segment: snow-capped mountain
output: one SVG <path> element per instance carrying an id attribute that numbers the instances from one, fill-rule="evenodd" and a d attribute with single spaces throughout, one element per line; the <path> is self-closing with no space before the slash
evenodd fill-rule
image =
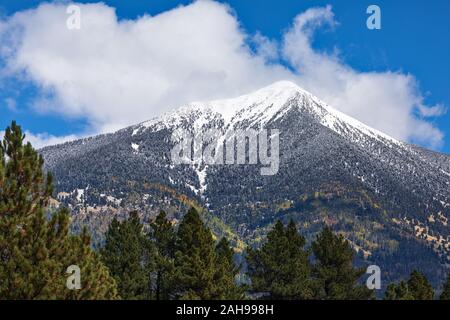
<path id="1" fill-rule="evenodd" d="M 346 115 L 331 107 L 290 81 L 281 81 L 250 94 L 231 99 L 202 102 L 194 102 L 175 111 L 153 119 L 136 126 L 133 135 L 142 130 L 160 130 L 164 128 L 177 128 L 187 119 L 194 114 L 199 117 L 194 120 L 194 128 L 200 128 L 216 116 L 223 120 L 225 126 L 229 127 L 242 122 L 247 122 L 249 127 L 257 126 L 262 127 L 282 117 L 293 107 L 292 102 L 302 112 L 307 112 L 314 115 L 319 123 L 341 135 L 358 143 L 367 136 L 380 140 L 389 141 L 398 145 L 402 145 L 402 143 L 381 132 L 367 126 L 353 118 Z"/>
<path id="2" fill-rule="evenodd" d="M 247 244 L 257 243 L 276 219 L 294 219 L 310 239 L 324 222 L 344 234 L 363 258 L 380 265 L 394 279 L 407 273 L 415 267 L 428 271 L 431 278 L 439 277 L 448 263 L 450 232 L 448 221 L 450 209 L 450 156 L 423 149 L 394 139 L 336 110 L 291 82 L 282 81 L 244 96 L 225 100 L 192 103 L 167 114 L 111 134 L 97 136 L 42 149 L 47 168 L 55 174 L 58 201 L 71 206 L 75 213 L 74 219 L 86 223 L 101 233 L 110 217 L 134 209 L 140 210 L 145 219 L 151 218 L 159 209 L 165 209 L 177 220 L 187 206 L 194 205 L 206 208 L 205 217 L 216 232 L 234 238 L 237 247 Z M 279 168 L 274 175 L 262 176 L 257 165 L 210 165 L 199 163 L 175 165 L 171 159 L 171 151 L 176 142 L 172 138 L 172 132 L 183 129 L 197 135 L 212 129 L 219 131 L 223 142 L 237 130 L 279 130 Z"/>

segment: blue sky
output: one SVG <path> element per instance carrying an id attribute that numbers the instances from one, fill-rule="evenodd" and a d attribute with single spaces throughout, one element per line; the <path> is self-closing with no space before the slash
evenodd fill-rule
<path id="1" fill-rule="evenodd" d="M 362 73 L 391 71 L 414 76 L 425 106 L 450 106 L 450 42 L 448 38 L 450 31 L 450 4 L 449 0 L 413 1 L 387 1 L 341 0 L 337 1 L 247 0 L 220 1 L 229 5 L 234 13 L 235 18 L 246 35 L 252 36 L 258 33 L 272 41 L 282 43 L 284 35 L 292 25 L 295 17 L 313 7 L 325 7 L 330 4 L 337 24 L 333 27 L 322 26 L 314 32 L 312 43 L 313 50 L 331 55 L 337 50 L 340 63 Z M 44 94 L 39 78 L 14 76 L 0 77 L 0 129 L 5 127 L 15 118 L 24 128 L 34 134 L 45 133 L 55 136 L 82 135 L 96 132 L 96 126 L 107 126 L 107 119 L 85 112 L 53 112 L 46 107 L 36 108 L 33 104 L 45 104 Z M 115 9 L 119 20 L 129 19 L 134 21 L 145 14 L 153 16 L 166 12 L 180 5 L 188 5 L 192 1 L 152 0 L 103 1 L 106 5 Z M 425 121 L 444 135 L 440 144 L 432 145 L 436 149 L 450 154 L 450 112 L 439 116 L 426 117 Z M 41 1 L 28 1 L 4 0 L 0 5 L 0 15 L 5 22 L 15 13 L 23 10 L 37 7 Z M 368 30 L 366 26 L 366 8 L 372 4 L 376 4 L 381 8 L 382 18 L 382 30 Z M 277 64 L 288 69 L 292 68 L 291 64 L 278 56 L 268 63 Z M 411 137 L 410 141 L 429 146 L 430 142 Z M 0 67 L 8 63 L 0 56 Z M 92 1 L 78 1 L 82 3 L 92 3 Z M 424 116 L 417 113 L 416 117 L 420 118 Z"/>

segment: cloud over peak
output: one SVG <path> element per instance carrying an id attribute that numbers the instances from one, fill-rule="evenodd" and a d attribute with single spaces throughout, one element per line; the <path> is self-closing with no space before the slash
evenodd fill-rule
<path id="1" fill-rule="evenodd" d="M 312 8 L 298 15 L 279 43 L 259 33 L 250 36 L 243 30 L 234 12 L 226 5 L 207 0 L 176 8 L 154 16 L 145 15 L 134 20 L 118 20 L 114 9 L 104 4 L 78 4 L 81 9 L 81 30 L 69 30 L 66 26 L 67 6 L 59 3 L 41 5 L 35 9 L 20 12 L 0 22 L 0 55 L 7 65 L 2 72 L 31 82 L 41 90 L 35 105 L 40 111 L 58 113 L 65 116 L 86 118 L 96 132 L 109 131 L 150 118 L 192 101 L 219 99 L 244 94 L 279 80 L 288 79 L 297 83 L 334 107 L 379 130 L 405 141 L 413 141 L 435 147 L 442 143 L 443 133 L 425 118 L 440 115 L 445 110 L 443 106 L 426 106 L 413 75 L 396 72 L 359 72 L 342 62 L 337 55 L 318 52 L 311 45 L 315 33 L 324 25 L 338 27 L 331 7 Z"/>

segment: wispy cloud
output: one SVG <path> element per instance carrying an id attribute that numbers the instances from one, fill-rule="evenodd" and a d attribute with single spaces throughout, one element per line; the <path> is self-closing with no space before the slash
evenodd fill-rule
<path id="1" fill-rule="evenodd" d="M 34 134 L 28 131 L 25 131 L 25 138 L 24 142 L 30 142 L 35 149 L 38 149 L 46 146 L 60 144 L 68 141 L 72 141 L 81 138 L 81 137 L 74 135 L 60 136 L 56 136 L 45 133 Z M 4 135 L 5 131 L 0 131 L 0 141 L 3 140 Z"/>
<path id="2" fill-rule="evenodd" d="M 11 98 L 7 98 L 4 100 L 6 108 L 11 111 L 14 112 L 18 111 L 17 110 L 17 105 L 15 100 Z"/>
<path id="3" fill-rule="evenodd" d="M 411 141 L 435 147 L 442 144 L 443 136 L 442 132 L 424 119 L 423 117 L 438 116 L 446 112 L 443 105 L 431 106 L 425 105 L 423 97 L 418 87 L 416 79 L 410 74 L 404 74 L 396 71 L 376 72 L 359 72 L 342 62 L 337 54 L 328 54 L 315 51 L 311 44 L 314 33 L 318 27 L 325 25 L 336 27 L 336 22 L 331 6 L 323 8 L 312 8 L 297 16 L 291 28 L 285 33 L 282 50 L 285 58 L 298 71 L 298 81 L 302 83 L 305 88 L 316 94 L 329 104 L 371 126 L 402 140 Z"/>

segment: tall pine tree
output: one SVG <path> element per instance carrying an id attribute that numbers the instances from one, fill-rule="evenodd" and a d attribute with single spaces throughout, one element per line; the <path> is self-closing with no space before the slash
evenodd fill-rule
<path id="1" fill-rule="evenodd" d="M 434 297 L 434 292 L 433 288 L 423 273 L 415 270 L 411 273 L 410 278 L 408 281 L 408 287 L 409 291 L 415 300 L 432 300 Z"/>
<path id="2" fill-rule="evenodd" d="M 357 269 L 353 267 L 353 258 L 354 252 L 349 244 L 342 235 L 335 235 L 327 225 L 312 244 L 312 247 L 316 262 L 314 268 L 314 276 L 317 281 L 316 294 L 316 298 L 321 299 L 335 299 L 339 300 L 346 299 L 367 299 L 372 298 L 373 292 L 369 290 L 366 286 L 358 284 L 358 281 L 365 272 L 363 268 Z"/>
<path id="3" fill-rule="evenodd" d="M 168 220 L 165 212 L 162 210 L 151 225 L 152 232 L 151 232 L 150 236 L 155 246 L 156 250 L 155 260 L 154 279 L 153 289 L 156 300 L 167 300 L 171 298 L 174 292 L 172 281 L 171 282 L 174 270 L 174 257 L 176 234 L 172 223 Z"/>
<path id="4" fill-rule="evenodd" d="M 398 283 L 399 284 L 393 283 L 389 284 L 386 289 L 384 296 L 384 300 L 414 300 L 414 296 L 410 293 L 407 282 L 403 281 L 402 281 Z"/>
<path id="5" fill-rule="evenodd" d="M 215 250 L 216 254 L 216 270 L 214 278 L 216 290 L 214 298 L 220 300 L 240 300 L 245 298 L 244 292 L 244 288 L 240 286 L 235 282 L 240 268 L 235 263 L 233 258 L 234 254 L 229 242 L 226 238 L 222 238 L 216 246 Z"/>
<path id="6" fill-rule="evenodd" d="M 120 296 L 124 299 L 130 300 L 143 299 L 151 299 L 151 293 L 150 273 L 153 266 L 153 249 L 149 241 L 143 231 L 143 226 L 139 218 L 138 213 L 134 211 L 130 213 L 129 218 L 121 223 L 116 218 L 112 221 L 106 235 L 105 244 L 101 251 L 102 259 L 105 264 L 110 270 L 117 283 Z"/>
<path id="7" fill-rule="evenodd" d="M 434 297 L 434 291 L 431 285 L 426 278 L 423 273 L 419 272 L 415 270 L 410 274 L 410 278 L 407 282 L 403 281 L 397 284 L 393 283 L 388 285 L 384 297 L 385 300 L 432 300 Z"/>
<path id="8" fill-rule="evenodd" d="M 83 228 L 82 233 L 78 236 L 70 236 L 71 246 L 70 244 L 71 249 L 68 251 L 69 257 L 65 265 L 78 265 L 80 268 L 81 279 L 82 285 L 80 290 L 71 290 L 66 298 L 71 299 L 80 299 L 84 300 L 89 299 L 106 299 L 119 298 L 116 283 L 111 275 L 109 270 L 103 263 L 99 254 L 91 249 L 91 240 L 86 228 Z M 115 283 L 113 288 L 110 283 Z"/>
<path id="9" fill-rule="evenodd" d="M 75 236 L 69 235 L 69 218 L 66 208 L 56 211 L 48 218 L 48 205 L 53 189 L 51 174 L 44 174 L 43 167 L 44 160 L 33 148 L 30 143 L 24 144 L 24 136 L 19 125 L 14 122 L 6 129 L 3 141 L 0 146 L 0 298 L 5 299 L 112 299 L 117 298 L 116 286 L 108 271 L 91 249 L 87 235 Z M 67 276 L 66 271 L 70 265 L 77 265 L 81 271 L 81 290 L 69 290 L 66 285 Z"/>
<path id="10" fill-rule="evenodd" d="M 251 279 L 253 291 L 263 293 L 267 298 L 274 299 L 309 299 L 313 297 L 312 285 L 310 275 L 309 252 L 304 250 L 305 240 L 298 232 L 294 222 L 291 220 L 285 231 L 282 222 L 278 220 L 274 227 L 267 235 L 267 240 L 259 250 L 249 248 L 247 256 L 248 268 L 248 273 Z"/>
<path id="11" fill-rule="evenodd" d="M 175 257 L 175 272 L 173 280 L 176 287 L 176 297 L 182 299 L 193 299 L 206 300 L 213 299 L 216 290 L 214 278 L 216 269 L 215 266 L 215 258 L 214 241 L 211 232 L 204 224 L 195 208 L 191 208 L 184 217 L 178 228 Z"/>

